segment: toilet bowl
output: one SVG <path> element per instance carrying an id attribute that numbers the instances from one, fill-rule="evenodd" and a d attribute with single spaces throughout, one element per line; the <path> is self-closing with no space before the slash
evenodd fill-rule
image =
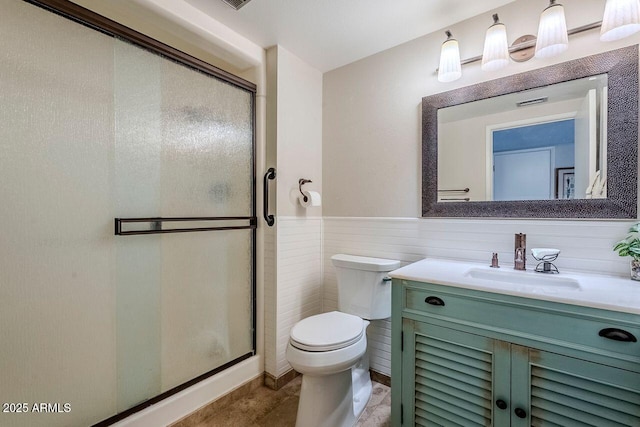
<path id="1" fill-rule="evenodd" d="M 349 314 L 334 311 L 309 317 L 297 323 L 292 329 L 287 354 L 287 359 L 294 369 L 301 373 L 308 373 L 314 375 L 328 375 L 349 369 L 362 357 L 366 350 L 366 328 L 370 322 Z"/>
<path id="2" fill-rule="evenodd" d="M 335 311 L 309 317 L 297 323 L 292 330 L 286 353 L 287 360 L 296 371 L 302 374 L 302 382 L 296 426 L 314 426 L 333 427 L 354 425 L 367 403 L 371 392 L 371 384 L 368 372 L 368 358 L 364 358 L 367 348 L 366 329 L 370 322 L 352 315 Z"/>
<path id="3" fill-rule="evenodd" d="M 370 319 L 387 318 L 390 312 L 390 282 L 385 279 L 387 273 L 400 266 L 399 261 L 346 255 L 334 255 L 332 259 L 338 278 L 339 300 L 339 311 L 318 314 L 301 320 L 292 328 L 286 352 L 286 357 L 291 366 L 303 376 L 296 423 L 296 427 L 349 427 L 354 426 L 371 396 L 372 387 L 369 372 L 366 330 Z"/>

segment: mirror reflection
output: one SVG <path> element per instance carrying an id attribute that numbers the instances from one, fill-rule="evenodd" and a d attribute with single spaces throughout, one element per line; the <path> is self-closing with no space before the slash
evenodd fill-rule
<path id="1" fill-rule="evenodd" d="M 607 74 L 601 74 L 567 82 L 438 109 L 438 202 L 539 200 L 607 198 L 607 127 Z"/>

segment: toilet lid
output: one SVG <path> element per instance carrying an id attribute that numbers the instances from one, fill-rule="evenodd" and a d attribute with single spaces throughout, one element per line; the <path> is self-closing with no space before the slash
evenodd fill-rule
<path id="1" fill-rule="evenodd" d="M 298 322 L 291 330 L 291 344 L 298 349 L 309 351 L 328 351 L 343 348 L 353 344 L 361 338 L 364 332 L 364 322 L 360 317 L 340 312 L 334 311 L 308 317 Z"/>

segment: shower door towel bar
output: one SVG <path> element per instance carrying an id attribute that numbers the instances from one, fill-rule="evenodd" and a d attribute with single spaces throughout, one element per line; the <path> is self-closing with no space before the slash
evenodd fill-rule
<path id="1" fill-rule="evenodd" d="M 155 234 L 209 231 L 230 230 L 251 229 L 255 229 L 257 225 L 257 217 L 172 217 L 170 218 L 156 217 L 151 218 L 115 218 L 115 235 L 132 235 Z M 163 228 L 163 223 L 178 222 L 214 222 L 216 221 L 224 221 L 232 223 L 219 226 L 215 226 L 201 227 L 203 226 L 180 228 Z M 128 223 L 149 223 L 150 229 L 145 229 L 123 230 L 123 225 Z"/>

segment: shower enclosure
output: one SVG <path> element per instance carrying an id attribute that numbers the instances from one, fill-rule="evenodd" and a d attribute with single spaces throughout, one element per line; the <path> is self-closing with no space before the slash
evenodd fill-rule
<path id="1" fill-rule="evenodd" d="M 111 23 L 108 30 L 83 25 L 45 9 L 51 4 L 62 5 L 63 15 L 81 9 L 64 1 L 2 0 L 0 19 L 0 214 L 0 398 L 10 405 L 0 415 L 1 426 L 80 426 L 112 421 L 255 354 L 255 241 L 254 86 L 154 42 L 142 48 L 145 38 Z M 44 402 L 48 411 L 33 411 Z"/>

